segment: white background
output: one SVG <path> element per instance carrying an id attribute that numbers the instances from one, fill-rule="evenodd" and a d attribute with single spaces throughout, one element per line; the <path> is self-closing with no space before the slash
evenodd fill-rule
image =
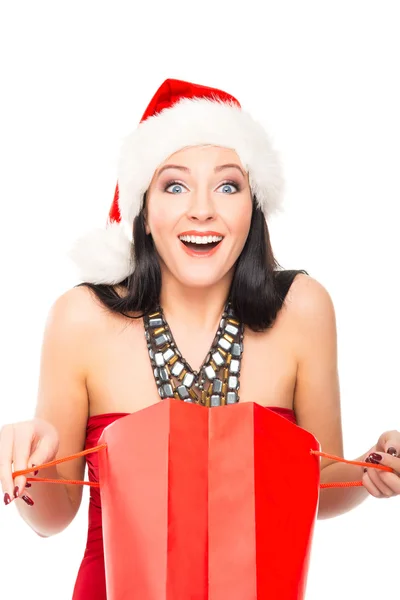
<path id="1" fill-rule="evenodd" d="M 394 1 L 278 2 L 166 2 L 36 2 L 2 3 L 0 22 L 1 90 L 1 191 L 1 334 L 2 338 L 0 424 L 31 418 L 35 407 L 40 347 L 46 313 L 56 298 L 79 281 L 65 255 L 76 236 L 96 226 L 104 225 L 115 187 L 120 140 L 135 127 L 154 92 L 167 76 L 227 89 L 269 130 L 284 161 L 286 181 L 286 212 L 270 222 L 273 249 L 284 268 L 304 268 L 326 287 L 333 298 L 337 314 L 345 457 L 354 459 L 376 442 L 382 431 L 399 428 L 398 342 L 400 331 L 398 296 L 399 240 L 398 236 L 400 105 L 398 82 L 400 47 L 398 3 Z M 316 522 L 307 600 L 398 597 L 400 499 L 380 500 L 371 497 L 354 511 L 333 520 Z M 39 539 L 18 516 L 15 507 L 0 505 L 0 597 L 69 600 L 86 541 L 88 488 L 83 503 L 76 519 L 66 531 L 51 539 Z"/>

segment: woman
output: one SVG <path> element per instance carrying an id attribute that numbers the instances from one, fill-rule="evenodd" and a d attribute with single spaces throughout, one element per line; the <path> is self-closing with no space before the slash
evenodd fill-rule
<path id="1" fill-rule="evenodd" d="M 334 307 L 326 289 L 304 271 L 280 271 L 271 249 L 266 218 L 281 207 L 282 188 L 279 162 L 262 127 L 243 111 L 236 99 L 222 91 L 168 79 L 155 94 L 137 130 L 127 138 L 122 149 L 118 183 L 106 230 L 94 232 L 77 243 L 72 253 L 84 283 L 65 293 L 54 303 L 47 323 L 43 345 L 36 419 L 3 427 L 0 440 L 1 480 L 6 504 L 16 500 L 21 516 L 40 536 L 47 537 L 63 530 L 73 519 L 81 503 L 82 487 L 44 484 L 30 486 L 22 476 L 12 480 L 12 466 L 17 471 L 95 446 L 104 428 L 114 420 L 170 397 L 211 406 L 250 401 L 268 407 L 312 433 L 319 441 L 324 452 L 343 457 Z M 364 487 L 321 490 L 318 518 L 328 518 L 348 511 L 369 496 L 386 497 L 400 494 L 400 480 L 395 474 L 321 459 L 321 482 L 353 480 L 359 471 Z M 90 502 L 88 544 L 74 590 L 74 599 L 106 599 L 99 492 L 93 488 Z M 400 432 L 384 432 L 377 443 L 357 459 L 387 465 L 400 473 Z M 85 461 L 80 459 L 40 472 L 43 477 L 81 480 L 84 475 Z M 96 455 L 87 455 L 90 481 L 98 480 Z M 224 366 L 228 360 L 236 367 L 229 374 Z"/>

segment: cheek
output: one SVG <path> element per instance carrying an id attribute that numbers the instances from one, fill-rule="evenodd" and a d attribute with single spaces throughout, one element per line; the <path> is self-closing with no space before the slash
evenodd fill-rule
<path id="1" fill-rule="evenodd" d="M 224 215 L 224 219 L 232 235 L 237 239 L 238 243 L 244 242 L 247 237 L 251 221 L 251 208 L 246 203 L 245 205 L 235 206 L 230 206 Z"/>
<path id="2" fill-rule="evenodd" d="M 170 234 L 172 229 L 175 225 L 179 216 L 177 213 L 176 207 L 174 208 L 173 204 L 168 205 L 162 201 L 158 203 L 153 203 L 149 212 L 149 227 L 154 238 L 158 238 L 163 236 L 163 234 Z"/>

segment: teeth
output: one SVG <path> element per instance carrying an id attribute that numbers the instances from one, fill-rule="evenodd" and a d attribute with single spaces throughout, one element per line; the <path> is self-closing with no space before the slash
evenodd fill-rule
<path id="1" fill-rule="evenodd" d="M 199 244 L 204 244 L 221 241 L 224 238 L 221 236 L 204 236 L 185 235 L 181 236 L 178 237 L 181 241 L 194 243 Z"/>

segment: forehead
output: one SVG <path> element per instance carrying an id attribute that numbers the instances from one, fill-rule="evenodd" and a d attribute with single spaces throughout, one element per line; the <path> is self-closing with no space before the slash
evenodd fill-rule
<path id="1" fill-rule="evenodd" d="M 181 163 L 189 166 L 198 163 L 199 161 L 209 163 L 213 165 L 225 163 L 235 163 L 242 167 L 245 170 L 236 151 L 232 149 L 213 145 L 198 145 L 200 146 L 195 146 L 184 148 L 174 153 L 165 159 L 158 167 L 159 168 L 169 163 Z"/>

